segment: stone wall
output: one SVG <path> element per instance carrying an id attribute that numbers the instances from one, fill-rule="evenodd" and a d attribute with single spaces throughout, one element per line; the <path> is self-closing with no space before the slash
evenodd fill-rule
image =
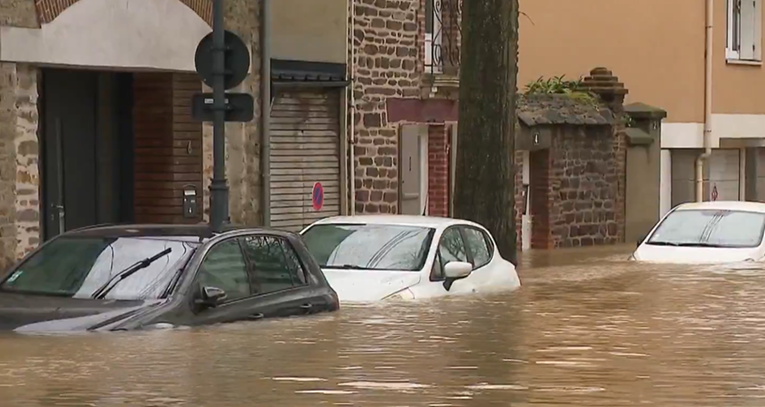
<path id="1" fill-rule="evenodd" d="M 389 98 L 418 98 L 420 94 L 419 81 L 422 69 L 420 38 L 418 27 L 418 17 L 421 13 L 421 0 L 384 1 L 380 0 L 354 0 L 356 15 L 353 33 L 354 59 L 354 97 L 356 101 L 354 146 L 355 160 L 356 213 L 396 213 L 398 209 L 398 124 L 388 120 L 386 103 Z"/>
<path id="2" fill-rule="evenodd" d="M 39 198 L 39 185 L 37 127 L 38 120 L 37 103 L 37 70 L 27 65 L 8 63 L 0 63 L 0 270 L 4 269 L 37 245 L 39 241 L 40 225 Z"/>
<path id="3" fill-rule="evenodd" d="M 37 0 L 4 0 L 0 2 L 0 25 L 5 26 L 11 26 L 29 28 L 39 27 L 39 23 L 35 5 Z"/>
<path id="4" fill-rule="evenodd" d="M 262 184 L 260 164 L 260 116 L 260 75 L 261 69 L 260 46 L 260 0 L 228 0 L 225 4 L 225 18 L 226 28 L 238 34 L 246 43 L 251 45 L 251 73 L 240 86 L 230 91 L 251 93 L 255 101 L 255 111 L 253 120 L 246 123 L 226 123 L 226 176 L 230 190 L 229 201 L 229 212 L 232 222 L 251 225 L 263 224 L 261 205 L 261 192 Z M 209 188 L 213 172 L 213 130 L 211 121 L 203 124 L 203 159 L 204 177 L 203 181 L 204 199 L 204 219 L 209 221 L 210 195 Z M 205 92 L 212 92 L 210 88 L 200 85 Z"/>
<path id="5" fill-rule="evenodd" d="M 619 210 L 622 200 L 620 196 L 619 167 L 626 157 L 619 157 L 617 138 L 613 137 L 613 130 L 611 126 L 556 126 L 553 130 L 551 154 L 549 187 L 553 203 L 550 209 L 551 247 L 572 247 L 619 243 L 623 232 L 623 211 Z"/>

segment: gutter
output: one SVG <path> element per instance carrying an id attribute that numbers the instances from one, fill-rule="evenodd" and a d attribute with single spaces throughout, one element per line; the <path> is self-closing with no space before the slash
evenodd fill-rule
<path id="1" fill-rule="evenodd" d="M 711 127 L 712 113 L 712 84 L 713 78 L 712 74 L 713 66 L 713 16 L 714 0 L 705 0 L 706 22 L 705 69 L 704 92 L 705 90 L 704 103 L 704 122 L 703 139 L 704 153 L 700 154 L 696 161 L 696 202 L 703 202 L 703 188 L 704 162 L 708 163 L 712 151 L 711 146 L 711 139 L 712 131 Z"/>
<path id="2" fill-rule="evenodd" d="M 354 88 L 355 72 L 355 42 L 354 33 L 356 16 L 355 9 L 355 2 L 350 2 L 349 9 L 350 19 L 346 18 L 346 22 L 350 20 L 348 29 L 347 44 L 350 48 L 350 60 L 348 64 L 348 77 L 349 87 L 347 91 L 348 99 L 347 115 L 350 119 L 348 139 L 349 153 L 348 151 L 349 167 L 349 172 L 348 177 L 350 201 L 349 206 L 349 214 L 352 216 L 356 214 L 355 206 L 356 202 L 355 195 L 356 195 L 355 180 L 355 146 L 356 142 L 355 133 L 355 121 L 356 105 Z"/>
<path id="3" fill-rule="evenodd" d="M 270 42 L 271 20 L 270 12 L 271 8 L 271 0 L 262 0 L 261 37 L 260 35 L 261 55 L 261 132 L 261 165 L 262 187 L 262 202 L 263 226 L 268 227 L 271 223 L 271 193 L 270 154 L 271 150 L 270 141 L 270 116 L 272 104 L 271 87 L 271 46 Z"/>

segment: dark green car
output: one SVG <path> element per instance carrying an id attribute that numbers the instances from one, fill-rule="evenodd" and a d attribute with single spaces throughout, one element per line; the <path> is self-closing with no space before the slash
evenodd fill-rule
<path id="1" fill-rule="evenodd" d="M 48 241 L 13 267 L 0 283 L 0 329 L 21 332 L 95 330 L 128 330 L 159 327 L 188 326 L 314 314 L 340 309 L 337 294 L 329 285 L 318 264 L 309 253 L 299 235 L 284 231 L 231 227 L 214 234 L 207 225 L 119 225 L 87 228 L 69 232 Z"/>

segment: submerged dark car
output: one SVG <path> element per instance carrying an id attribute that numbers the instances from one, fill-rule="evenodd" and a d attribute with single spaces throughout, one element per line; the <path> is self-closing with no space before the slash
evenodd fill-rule
<path id="1" fill-rule="evenodd" d="M 220 233 L 213 233 L 207 225 L 123 225 L 92 227 L 69 232 L 48 241 L 13 267 L 0 283 L 0 329 L 22 332 L 109 331 L 175 326 L 189 326 L 311 314 L 337 310 L 339 306 L 337 294 L 328 284 L 319 266 L 307 250 L 299 235 L 283 231 L 229 227 Z"/>

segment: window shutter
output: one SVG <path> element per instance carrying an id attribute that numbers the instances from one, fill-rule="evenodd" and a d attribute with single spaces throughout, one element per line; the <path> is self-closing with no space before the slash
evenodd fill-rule
<path id="1" fill-rule="evenodd" d="M 760 0 L 741 0 L 741 28 L 741 40 L 740 59 L 745 60 L 755 60 L 755 52 L 759 46 L 756 36 L 756 28 L 758 19 L 757 16 L 758 4 Z"/>
<path id="2" fill-rule="evenodd" d="M 762 61 L 762 15 L 763 11 L 762 8 L 762 4 L 763 0 L 753 0 L 754 3 L 753 8 L 754 32 L 753 43 L 754 50 L 753 55 L 753 59 L 757 61 Z"/>

